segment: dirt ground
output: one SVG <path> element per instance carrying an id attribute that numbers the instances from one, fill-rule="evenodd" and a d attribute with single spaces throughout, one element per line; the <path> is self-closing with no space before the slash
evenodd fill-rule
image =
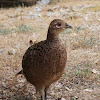
<path id="1" fill-rule="evenodd" d="M 0 100 L 34 100 L 35 98 L 35 88 L 31 84 L 27 83 L 24 77 L 19 75 L 16 80 L 15 78 L 15 74 L 21 70 L 21 66 L 22 58 L 27 48 L 30 46 L 29 41 L 31 40 L 35 43 L 40 41 L 46 39 L 47 31 L 50 22 L 54 19 L 59 18 L 64 20 L 74 28 L 71 30 L 65 30 L 62 34 L 61 32 L 60 37 L 64 43 L 68 54 L 68 58 L 65 70 L 62 76 L 56 83 L 52 84 L 48 92 L 48 100 L 100 100 L 100 1 L 98 0 L 69 0 L 71 1 L 57 3 L 55 6 L 55 4 L 49 5 L 36 5 L 29 7 L 21 7 L 11 8 L 5 9 L 7 8 L 1 8 L 0 11 Z"/>

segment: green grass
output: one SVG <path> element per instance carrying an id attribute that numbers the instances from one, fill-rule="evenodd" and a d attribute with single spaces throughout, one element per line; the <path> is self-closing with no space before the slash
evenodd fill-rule
<path id="1" fill-rule="evenodd" d="M 80 77 L 89 78 L 91 76 L 92 72 L 88 69 L 84 69 L 82 70 L 78 70 L 74 71 L 76 70 L 73 71 L 73 75 Z"/>
<path id="2" fill-rule="evenodd" d="M 34 30 L 32 28 L 26 25 L 22 24 L 20 25 L 15 28 L 15 32 L 20 33 L 28 32 Z"/>
<path id="3" fill-rule="evenodd" d="M 91 7 L 86 8 L 81 11 L 84 13 L 85 13 L 89 11 L 93 11 L 96 12 L 100 11 L 100 6 L 98 4 L 97 6 Z"/>
<path id="4" fill-rule="evenodd" d="M 75 27 L 74 32 L 77 33 L 81 30 L 81 27 Z"/>
<path id="5" fill-rule="evenodd" d="M 33 32 L 39 32 L 45 29 L 42 27 L 36 27 L 38 28 L 34 28 Z"/>
<path id="6" fill-rule="evenodd" d="M 0 34 L 3 35 L 7 35 L 7 34 L 16 32 L 17 33 L 25 33 L 33 31 L 32 27 L 22 24 L 18 25 L 20 26 L 15 26 L 17 27 L 12 29 L 4 28 L 6 29 L 0 28 Z"/>
<path id="7" fill-rule="evenodd" d="M 86 64 L 82 67 L 87 68 L 91 66 L 91 64 Z"/>
<path id="8" fill-rule="evenodd" d="M 100 98 L 100 95 L 98 94 L 92 94 L 95 96 L 99 98 Z"/>
<path id="9" fill-rule="evenodd" d="M 1 29 L 0 27 L 0 34 L 5 35 L 11 32 L 11 30 L 7 29 L 9 28 L 5 29 Z"/>
<path id="10" fill-rule="evenodd" d="M 72 6 L 69 7 L 70 11 L 74 12 L 74 10 Z"/>
<path id="11" fill-rule="evenodd" d="M 71 44 L 73 47 L 82 48 L 90 48 L 94 46 L 96 43 L 98 46 L 99 42 L 99 39 L 95 39 L 97 38 L 93 36 L 89 33 L 85 34 L 81 35 L 81 33 L 79 36 L 75 37 L 73 37 L 72 41 L 71 39 Z M 78 31 L 77 30 L 77 32 L 78 32 Z M 73 41 L 73 39 L 74 39 L 74 40 Z"/>
<path id="12" fill-rule="evenodd" d="M 85 38 L 81 40 L 81 38 L 79 39 L 78 40 L 80 46 L 84 48 L 85 47 L 92 47 L 95 43 L 95 39 L 92 37 L 88 38 L 90 37 L 87 38 L 86 36 Z"/>
<path id="13" fill-rule="evenodd" d="M 75 76 L 81 77 L 88 78 L 91 76 L 92 72 L 92 71 L 88 68 L 92 66 L 90 64 L 86 64 L 82 66 L 81 66 L 77 69 L 73 69 L 72 71 L 72 75 Z"/>

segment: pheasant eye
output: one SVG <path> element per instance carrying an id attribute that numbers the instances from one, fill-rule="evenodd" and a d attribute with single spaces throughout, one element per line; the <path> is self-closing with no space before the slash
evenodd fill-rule
<path id="1" fill-rule="evenodd" d="M 61 26 L 61 23 L 56 24 L 59 26 Z"/>

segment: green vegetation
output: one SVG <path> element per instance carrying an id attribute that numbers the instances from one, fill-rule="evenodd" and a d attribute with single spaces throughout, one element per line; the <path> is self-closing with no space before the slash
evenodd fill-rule
<path id="1" fill-rule="evenodd" d="M 76 32 L 74 33 L 78 33 L 81 29 L 81 27 L 75 27 L 74 31 Z"/>
<path id="2" fill-rule="evenodd" d="M 20 33 L 32 31 L 32 28 L 26 25 L 22 24 L 18 26 L 17 26 L 15 30 L 15 32 L 19 33 L 20 31 Z"/>
<path id="3" fill-rule="evenodd" d="M 99 98 L 100 98 L 100 95 L 96 94 L 92 94 L 95 96 Z"/>
<path id="4" fill-rule="evenodd" d="M 99 42 L 99 41 L 100 40 L 95 37 L 90 34 L 92 33 L 86 33 L 82 34 L 78 34 L 80 35 L 76 37 L 72 37 L 71 41 L 70 42 L 72 45 L 72 47 L 81 48 L 90 48 L 94 46 L 96 43 L 98 46 Z M 78 28 L 77 33 L 79 30 Z"/>
<path id="5" fill-rule="evenodd" d="M 84 13 L 86 13 L 88 11 L 94 11 L 95 12 L 100 11 L 100 6 L 98 4 L 97 6 L 91 7 L 86 8 L 81 11 Z"/>
<path id="6" fill-rule="evenodd" d="M 5 35 L 11 32 L 10 31 L 9 29 L 4 29 L 0 28 L 0 34 Z"/>
<path id="7" fill-rule="evenodd" d="M 83 48 L 86 47 L 92 47 L 95 43 L 95 38 L 91 37 L 90 38 L 88 37 L 89 38 L 85 37 L 84 39 L 82 38 L 77 38 L 78 42 L 78 45 Z"/>
<path id="8" fill-rule="evenodd" d="M 90 78 L 88 77 L 90 77 L 92 72 L 88 69 L 84 69 L 80 71 L 79 70 L 73 71 L 73 75 L 80 77 Z"/>
<path id="9" fill-rule="evenodd" d="M 89 68 L 86 67 L 91 67 L 89 66 L 91 65 L 87 64 L 83 66 L 82 65 L 82 69 L 76 69 L 78 70 L 73 69 L 72 71 L 72 75 L 76 76 L 81 77 L 89 78 L 91 76 L 92 72 Z"/>
<path id="10" fill-rule="evenodd" d="M 26 33 L 32 31 L 33 31 L 32 27 L 26 26 L 28 25 L 21 24 L 18 26 L 15 27 L 17 28 L 9 29 L 8 28 L 6 29 L 0 28 L 0 34 L 2 35 L 6 35 L 6 34 L 15 32 L 18 33 Z"/>

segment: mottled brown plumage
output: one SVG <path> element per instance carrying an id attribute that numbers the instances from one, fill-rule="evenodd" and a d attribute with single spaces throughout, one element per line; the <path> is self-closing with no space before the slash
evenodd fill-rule
<path id="1" fill-rule="evenodd" d="M 67 28 L 71 28 L 71 26 L 70 26 L 64 22 L 65 21 L 58 19 L 56 19 L 51 22 L 48 30 L 47 39 L 38 43 L 35 44 L 29 47 L 23 57 L 22 64 L 23 72 L 28 82 L 29 82 L 35 86 L 36 88 L 36 92 L 40 94 L 41 98 L 41 100 L 43 100 L 43 98 L 47 99 L 46 96 L 46 91 L 49 86 L 54 82 L 58 80 L 61 76 L 64 70 L 66 63 L 67 58 L 67 54 L 66 49 L 59 38 L 59 34 L 65 29 Z"/>

